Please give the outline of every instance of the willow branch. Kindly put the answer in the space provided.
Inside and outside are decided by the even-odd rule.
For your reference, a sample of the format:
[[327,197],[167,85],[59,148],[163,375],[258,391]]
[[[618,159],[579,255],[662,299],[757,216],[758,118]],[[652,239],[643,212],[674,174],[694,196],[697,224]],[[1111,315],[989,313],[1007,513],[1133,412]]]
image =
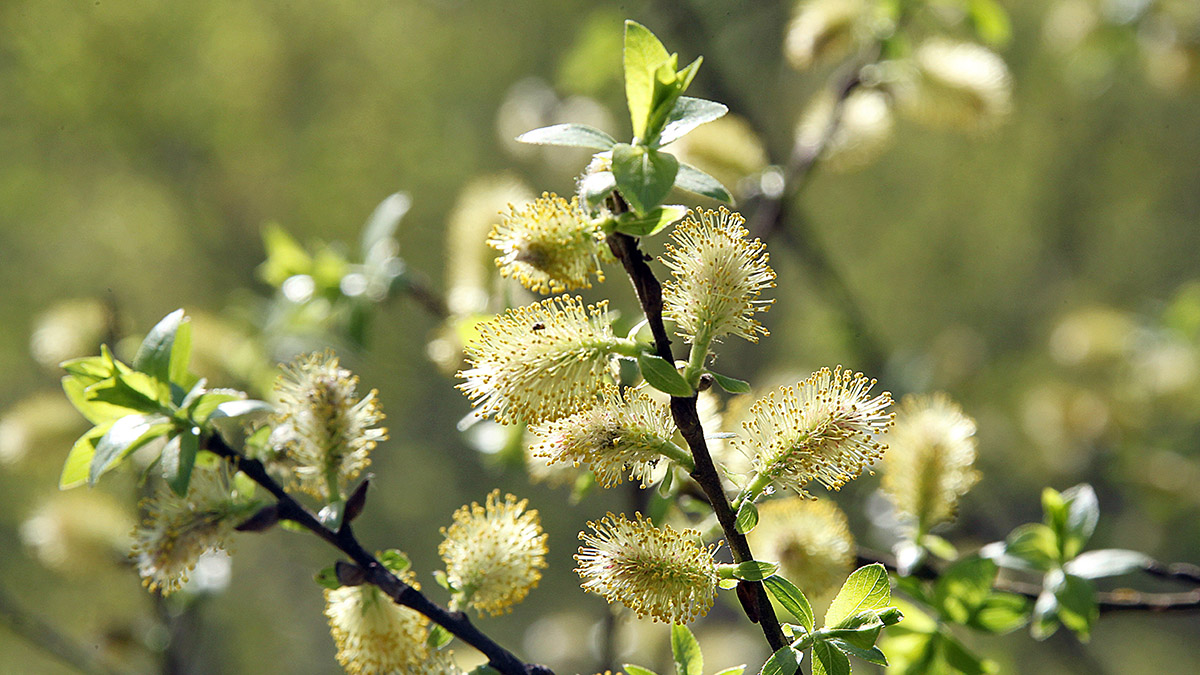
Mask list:
[[276,507],[280,518],[294,522],[313,533],[345,554],[363,571],[366,582],[376,586],[398,604],[412,609],[422,614],[489,658],[489,665],[504,675],[553,675],[551,670],[543,666],[525,663],[475,627],[464,612],[451,612],[429,600],[426,596],[394,575],[360,544],[346,518],[339,530],[329,529],[309,510],[297,501],[271,476],[260,461],[246,457],[228,445],[218,435],[208,437],[206,449],[235,463],[236,467],[269,492],[277,501]]
[[[1200,612],[1200,567],[1186,563],[1165,564],[1153,561],[1142,567],[1141,571],[1149,575],[1189,584],[1195,587],[1189,591],[1173,592],[1150,592],[1124,588],[1107,591],[1096,591],[1095,596],[1100,614],[1120,611],[1159,612]],[[1016,594],[1035,601],[1043,589],[1040,584],[998,577],[993,584],[994,590]],[[895,559],[889,555],[860,547],[857,553],[858,565],[880,563],[893,573],[897,570]],[[937,580],[944,571],[926,562],[914,569],[910,576],[926,580]]]
[[[703,490],[721,526],[735,561],[739,563],[753,559],[747,540],[735,527],[736,520],[707,447],[696,407],[696,396],[687,397],[671,397],[670,408],[675,423],[687,443],[695,462],[695,469],[689,474]],[[613,253],[622,264],[632,283],[653,336],[656,355],[671,363],[675,363],[662,315],[663,309],[661,287],[638,245],[638,240],[622,233],[613,233],[608,236],[608,244]],[[738,592],[748,616],[752,622],[759,623],[773,651],[781,648],[787,644],[764,587],[760,582],[743,582],[738,587],[748,589],[749,599]]]

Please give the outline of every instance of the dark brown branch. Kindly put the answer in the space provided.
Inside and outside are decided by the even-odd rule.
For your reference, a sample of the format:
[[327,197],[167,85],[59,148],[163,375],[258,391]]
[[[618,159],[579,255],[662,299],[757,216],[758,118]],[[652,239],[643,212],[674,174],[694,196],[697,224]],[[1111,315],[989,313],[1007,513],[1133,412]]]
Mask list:
[[[1119,611],[1168,612],[1200,612],[1200,568],[1194,565],[1183,563],[1164,565],[1155,561],[1143,567],[1142,571],[1150,575],[1191,584],[1197,587],[1189,591],[1177,592],[1149,592],[1123,588],[1110,591],[1098,591],[1095,595],[1100,614]],[[993,588],[998,591],[1013,593],[1035,601],[1043,589],[1039,584],[1001,577],[996,578]],[[891,572],[896,572],[896,561],[891,555],[859,547],[857,554],[857,565],[881,563]],[[926,561],[911,572],[911,576],[925,580],[937,580],[944,570]]]
[[[752,561],[753,557],[745,536],[735,529],[735,517],[705,442],[703,429],[698,416],[695,396],[685,398],[672,396],[670,406],[674,421],[688,445],[695,462],[695,469],[690,475],[703,490],[718,519],[736,562]],[[662,316],[662,304],[661,285],[648,265],[636,239],[620,232],[608,235],[609,247],[625,269],[633,285],[653,336],[656,354],[671,363],[675,362]],[[773,652],[788,644],[784,637],[764,587],[761,583],[741,582],[749,589],[756,606],[746,606],[747,614],[753,622],[759,623]]]
[[232,448],[217,435],[208,438],[206,449],[235,463],[236,467],[276,498],[279,517],[296,523],[315,534],[344,553],[364,572],[366,582],[375,585],[398,604],[408,607],[422,614],[486,656],[491,667],[506,675],[553,675],[551,670],[543,666],[525,663],[476,628],[464,613],[450,611],[434,603],[423,594],[401,580],[387,569],[359,543],[348,522],[336,531],[325,526],[315,515],[286,492],[280,484],[272,478],[260,461],[248,458]]

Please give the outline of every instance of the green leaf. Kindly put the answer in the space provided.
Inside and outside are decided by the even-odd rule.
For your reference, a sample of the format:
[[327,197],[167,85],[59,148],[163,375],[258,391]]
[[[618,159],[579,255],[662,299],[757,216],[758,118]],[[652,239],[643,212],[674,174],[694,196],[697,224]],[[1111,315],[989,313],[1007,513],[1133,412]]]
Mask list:
[[1058,600],[1053,592],[1043,591],[1038,597],[1034,605],[1031,620],[1031,635],[1037,640],[1044,640],[1051,636],[1058,629]]
[[374,251],[382,245],[386,246],[388,241],[394,241],[395,233],[402,219],[411,208],[412,200],[408,193],[398,192],[390,195],[380,202],[369,217],[364,226],[361,241],[361,249],[364,260],[370,260]]
[[865,650],[874,645],[884,625],[872,610],[866,610],[842,621],[841,627],[835,628],[824,628],[817,632],[815,636],[818,640],[836,639],[853,645]]
[[716,673],[715,675],[743,675],[746,665],[741,665],[724,669]]
[[728,190],[716,179],[699,169],[686,163],[680,163],[675,180],[675,186],[681,189],[713,199],[727,203],[732,203],[733,199]]
[[858,658],[876,665],[887,667],[888,663],[885,653],[878,647],[873,645],[866,649],[860,648],[852,644],[835,639],[833,639],[828,642],[848,655]]
[[235,400],[219,403],[209,417],[211,419],[229,418],[233,419],[256,415],[268,415],[275,412],[275,408],[269,403],[259,400]]
[[674,365],[662,358],[651,354],[641,353],[637,360],[643,377],[651,386],[672,396],[681,397],[691,397],[694,393],[681,374],[675,369]]
[[1012,36],[1011,20],[1006,10],[995,0],[970,0],[969,7],[969,17],[976,33],[982,41],[992,45],[1003,45],[1009,42]]
[[1058,551],[1057,538],[1053,530],[1046,525],[1038,523],[1030,523],[1018,527],[1009,534],[1005,546],[1005,564],[1014,564],[1019,568],[1035,571],[1045,571],[1057,564]]
[[671,644],[674,662],[677,675],[702,675],[703,667],[703,659],[700,647],[692,632],[684,625],[671,625]]
[[674,471],[668,469],[664,474],[659,484],[656,492],[661,497],[666,498],[670,497],[672,493],[671,489],[674,481]]
[[990,560],[974,556],[965,558],[948,568],[937,581],[934,588],[935,606],[944,618],[954,623],[965,623],[982,605],[990,595],[998,569],[996,564]]
[[1088,580],[1067,573],[1063,583],[1055,593],[1058,603],[1058,617],[1062,624],[1076,634],[1081,641],[1085,642],[1089,641],[1091,629],[1098,618],[1098,608],[1095,598],[1095,589]]
[[338,579],[335,566],[328,566],[314,575],[314,581],[324,588],[331,590],[336,590],[342,586]]
[[161,458],[163,477],[174,492],[180,496],[186,496],[199,447],[199,430],[194,427],[188,427],[170,438],[164,448]]
[[616,144],[616,140],[605,132],[590,126],[582,124],[567,123],[549,126],[529,131],[517,136],[516,141],[532,144],[590,148],[603,151],[609,150]]
[[737,578],[747,581],[761,581],[775,574],[778,570],[779,566],[775,563],[762,561],[751,560],[737,564],[733,571],[733,575]]
[[658,146],[664,146],[680,138],[702,124],[715,120],[725,115],[729,111],[726,106],[718,102],[697,98],[680,96],[675,102],[666,119],[658,139]]
[[579,192],[589,210],[594,210],[601,204],[616,187],[616,180],[611,171],[599,171],[584,176],[579,185]]
[[637,22],[626,20],[623,59],[626,94],[634,136],[643,137],[652,111],[655,86],[655,74],[660,65],[670,57],[666,49],[653,33]]
[[116,465],[135,450],[154,438],[168,432],[171,426],[165,416],[158,414],[134,414],[122,418],[114,422],[107,432],[97,443],[88,474],[88,484],[92,486],[101,475]]
[[209,420],[217,411],[222,404],[245,401],[245,394],[239,391],[218,389],[205,391],[193,399],[187,407],[189,417],[193,422],[201,424]]
[[737,513],[735,523],[735,528],[738,533],[745,534],[749,533],[755,528],[759,521],[759,515],[758,510],[753,501],[746,499],[740,506]]
[[435,650],[440,650],[451,642],[453,635],[446,629],[439,625],[434,625],[430,631],[425,643],[431,648]]
[[971,627],[979,630],[997,634],[1002,634],[1010,632],[1024,625],[1029,619],[1030,601],[1022,596],[1006,593],[993,593],[982,604],[966,624]]
[[59,489],[69,489],[86,483],[97,445],[102,437],[108,432],[112,425],[112,420],[97,425],[82,435],[74,444],[69,452],[62,471],[59,482]]
[[685,216],[688,210],[684,207],[679,205],[668,205],[656,208],[644,216],[633,212],[624,213],[617,217],[615,230],[620,232],[639,237],[656,234]]
[[162,383],[171,382],[172,352],[177,333],[185,317],[183,309],[178,309],[165,317],[152,328],[139,347],[133,360],[132,366],[135,370],[148,374]]
[[764,664],[758,675],[794,675],[799,669],[804,654],[790,645],[786,645],[773,653]]
[[1064,572],[1086,579],[1093,579],[1127,574],[1138,571],[1153,563],[1153,559],[1146,554],[1136,551],[1121,549],[1100,549],[1082,553],[1064,565]]
[[277,224],[270,224],[263,231],[263,240],[266,253],[266,260],[258,269],[259,276],[267,283],[274,287],[279,287],[289,278],[298,274],[310,274],[313,270],[313,260],[310,254],[289,234]]
[[750,393],[751,389],[750,384],[745,381],[727,376],[708,370],[706,372],[713,377],[715,382],[723,389],[729,393],[737,394]]
[[825,616],[825,626],[837,627],[842,621],[850,618],[864,610],[884,608],[890,601],[890,589],[888,575],[883,565],[877,563],[862,567],[851,574],[834,599]]
[[983,659],[967,650],[960,642],[944,631],[940,635],[942,652],[947,664],[963,675],[983,675],[996,672],[999,668],[994,662]]
[[639,214],[645,215],[660,205],[674,184],[679,168],[679,162],[674,156],[668,153],[643,147],[621,143],[613,146],[612,171],[619,191],[632,208]]
[[61,381],[64,392],[69,401],[81,415],[94,425],[113,421],[134,412],[128,408],[100,401],[90,400],[87,395],[86,388],[90,385],[86,379],[74,376],[64,376]]
[[1063,492],[1062,497],[1066,507],[1066,517],[1062,534],[1062,553],[1064,561],[1072,559],[1080,553],[1094,532],[1099,518],[1099,504],[1094,490],[1089,484],[1080,484]]
[[788,612],[799,621],[809,633],[814,632],[815,620],[811,606],[808,599],[800,589],[783,577],[776,575],[763,580],[764,585]]
[[176,330],[170,352],[168,370],[168,381],[186,389],[194,385],[198,378],[188,372],[188,368],[192,351],[193,329],[190,318],[184,317]]
[[166,388],[159,388],[157,381],[145,373],[131,371],[117,375],[89,386],[83,391],[88,401],[97,401],[126,409],[126,414],[133,412],[148,413],[161,411],[169,401]]
[[812,667],[813,675],[848,675],[852,672],[848,658],[836,647],[826,642],[817,642],[812,649],[813,660]]
[[626,671],[627,675],[659,675],[650,669],[649,669],[631,664],[623,664],[622,668]]

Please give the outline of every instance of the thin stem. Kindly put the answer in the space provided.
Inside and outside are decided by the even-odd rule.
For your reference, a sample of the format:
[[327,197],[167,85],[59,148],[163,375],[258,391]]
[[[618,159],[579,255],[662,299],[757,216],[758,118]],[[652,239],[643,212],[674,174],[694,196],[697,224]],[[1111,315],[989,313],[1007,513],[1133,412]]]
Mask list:
[[543,666],[527,664],[477,629],[463,612],[447,610],[434,603],[421,593],[401,580],[388,570],[360,544],[347,521],[336,532],[324,526],[314,514],[288,494],[279,483],[272,478],[260,461],[246,457],[231,447],[218,434],[207,437],[205,449],[234,462],[237,468],[269,492],[277,501],[276,507],[280,518],[294,522],[315,534],[344,553],[363,571],[366,582],[375,585],[398,604],[414,609],[485,655],[489,660],[489,665],[504,675],[553,675],[549,669]]
[[698,384],[700,377],[704,371],[706,361],[711,343],[711,337],[704,332],[695,337],[689,353],[689,360],[684,373],[684,377],[688,384],[695,390]]
[[[752,560],[753,556],[744,535],[736,531],[734,515],[705,442],[703,429],[696,408],[696,397],[671,397],[670,407],[674,421],[688,445],[695,463],[690,475],[700,485],[716,515],[736,562]],[[640,250],[636,239],[621,233],[612,233],[607,238],[610,249],[622,264],[632,283],[653,336],[657,355],[673,364],[674,360],[662,315],[661,286]],[[747,594],[739,594],[749,619],[759,623],[773,651],[780,649],[787,644],[764,587],[760,582],[742,582]]]

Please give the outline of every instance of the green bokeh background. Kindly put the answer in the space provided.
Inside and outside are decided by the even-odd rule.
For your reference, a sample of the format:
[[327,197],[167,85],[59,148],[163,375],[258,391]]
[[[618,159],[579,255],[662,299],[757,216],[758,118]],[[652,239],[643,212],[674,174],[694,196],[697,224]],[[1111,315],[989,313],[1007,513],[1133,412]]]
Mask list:
[[[301,240],[353,241],[379,199],[403,189],[414,202],[398,233],[402,257],[441,287],[445,223],[461,189],[472,177],[510,170],[536,188],[569,192],[577,165],[549,164],[545,153],[515,155],[497,129],[497,113],[517,81],[537,76],[562,96],[589,94],[611,112],[613,135],[627,134],[615,48],[625,16],[647,23],[685,61],[704,53],[695,95],[735,94],[783,158],[796,113],[828,72],[801,76],[779,63],[788,4],[695,2],[689,15],[669,3],[399,0],[340,3],[9,0],[0,4],[0,331],[0,411],[57,386],[58,376],[29,357],[30,332],[38,313],[66,298],[94,298],[114,304],[129,331],[142,331],[175,307],[214,315],[251,294],[271,294],[253,273],[263,258],[261,227],[276,221]],[[1186,283],[1200,278],[1200,90],[1195,73],[1169,92],[1148,82],[1131,40],[1113,46],[1111,70],[1084,83],[1041,40],[1042,2],[1012,1],[1015,40],[1003,51],[1016,81],[1012,120],[991,134],[964,135],[899,123],[895,145],[876,164],[854,174],[818,173],[800,200],[796,232],[829,259],[884,352],[881,385],[897,393],[945,389],[979,421],[981,482],[948,535],[970,549],[1038,517],[1041,487],[1096,484],[1104,513],[1093,546],[1138,548],[1164,561],[1199,561],[1200,387],[1196,373],[1169,394],[1148,399],[1127,395],[1143,366],[1121,354],[1082,363],[1054,356],[1064,320],[1089,310],[1134,325],[1129,341],[1174,339],[1195,362],[1200,350]],[[367,547],[406,549],[426,587],[432,589],[439,531],[455,508],[497,487],[531,499],[550,531],[551,567],[541,587],[509,617],[480,620],[485,630],[523,655],[560,654],[559,673],[595,667],[582,646],[605,604],[578,591],[571,558],[582,521],[622,507],[622,494],[593,495],[569,510],[567,492],[534,485],[478,455],[454,429],[469,406],[424,354],[438,323],[406,299],[385,304],[371,330],[371,350],[343,355],[368,387],[379,388],[393,438],[377,451],[372,501],[360,528]],[[279,531],[237,539],[229,591],[204,600],[185,673],[338,673],[312,574],[335,559],[317,540]],[[131,642],[154,637],[154,603],[128,569],[83,558],[56,572],[44,567],[21,545],[20,525],[52,492],[76,424],[0,470],[0,588],[75,639],[126,659],[137,673],[155,668]],[[756,349],[731,344],[722,362],[752,381],[837,363],[865,368],[861,339],[846,321],[845,307],[797,249],[772,242],[772,261],[781,277],[766,339]],[[1083,650],[1061,635],[1041,645],[1024,634],[972,641],[1007,672],[1200,672],[1195,615],[1110,615]],[[761,640],[725,630],[722,611],[696,631],[714,642],[709,669],[762,661]],[[71,673],[0,627],[0,672]],[[870,476],[839,496],[864,543],[875,543],[864,508],[878,482]],[[603,292],[630,297],[615,267]],[[631,658],[648,664],[661,656],[662,641]],[[130,483],[116,479],[105,490],[126,501]]]

